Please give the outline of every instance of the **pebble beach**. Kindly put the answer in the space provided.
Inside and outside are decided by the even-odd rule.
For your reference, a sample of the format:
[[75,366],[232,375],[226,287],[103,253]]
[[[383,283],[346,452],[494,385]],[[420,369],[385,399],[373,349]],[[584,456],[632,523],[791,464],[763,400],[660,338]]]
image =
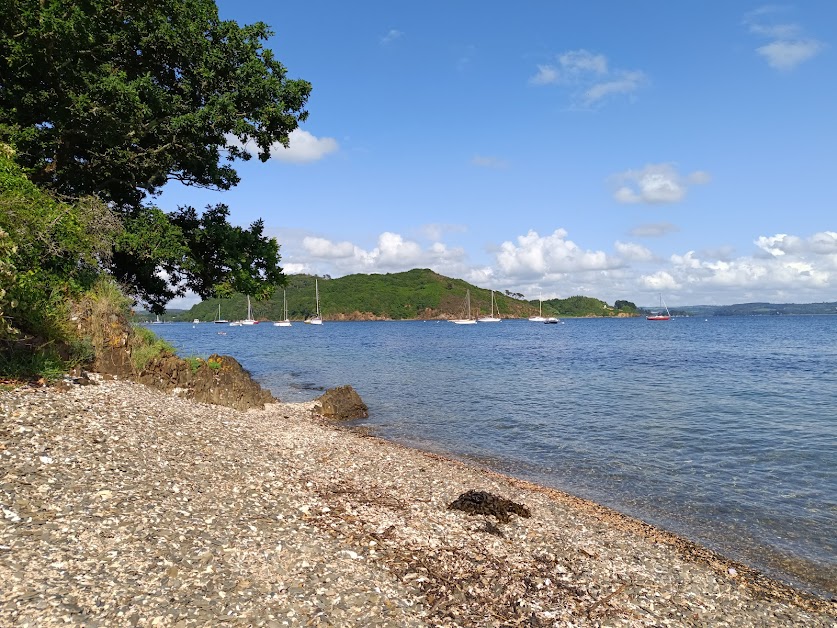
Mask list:
[[[23,387],[0,393],[0,626],[571,626],[837,626],[837,603],[801,592],[685,540],[585,500],[436,455],[409,449],[324,420],[313,412],[314,403],[270,403],[262,410],[241,411],[189,401],[131,382],[95,377],[95,385],[40,388]],[[524,505],[531,517],[510,516],[508,521],[447,508],[468,490],[484,491]]]

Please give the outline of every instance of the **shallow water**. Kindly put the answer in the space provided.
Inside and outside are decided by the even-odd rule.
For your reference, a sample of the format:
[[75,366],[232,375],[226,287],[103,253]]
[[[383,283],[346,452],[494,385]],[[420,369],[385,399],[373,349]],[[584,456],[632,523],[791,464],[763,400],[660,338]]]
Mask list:
[[519,321],[461,326],[443,322],[328,323],[321,325],[231,327],[206,323],[154,325],[153,330],[174,344],[183,355],[205,356],[213,352],[233,355],[265,386],[285,401],[311,400],[327,387],[351,383],[371,409],[367,424],[384,437],[419,448],[478,461],[483,465],[593,500],[672,531],[822,596],[837,596],[837,317],[773,317],[678,318],[664,323],[638,319],[569,319],[556,326]]

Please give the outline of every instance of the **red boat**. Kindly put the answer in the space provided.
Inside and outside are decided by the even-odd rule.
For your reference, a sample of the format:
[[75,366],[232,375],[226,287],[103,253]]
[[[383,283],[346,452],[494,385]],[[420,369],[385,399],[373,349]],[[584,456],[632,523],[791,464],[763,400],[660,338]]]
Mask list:
[[[653,321],[667,321],[671,319],[670,313],[667,307],[662,299],[662,295],[660,293],[660,310],[651,312],[646,316],[646,320]],[[662,309],[665,309],[665,313],[662,312]]]

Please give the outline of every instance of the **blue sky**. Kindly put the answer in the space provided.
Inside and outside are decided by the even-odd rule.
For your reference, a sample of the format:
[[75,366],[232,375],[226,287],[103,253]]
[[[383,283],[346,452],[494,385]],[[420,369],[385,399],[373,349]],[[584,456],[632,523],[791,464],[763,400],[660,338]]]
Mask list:
[[240,186],[226,193],[169,186],[157,201],[162,208],[228,203],[233,222],[245,225],[263,216],[269,234],[279,239],[285,271],[325,274],[382,273],[426,267],[485,287],[524,293],[528,298],[582,295],[654,305],[661,291],[669,305],[738,303],[750,301],[809,302],[837,300],[837,5],[831,0],[778,4],[736,2],[445,2],[219,1],[220,16],[243,24],[263,20],[277,33],[268,44],[294,77],[313,83],[308,120],[292,136],[289,150],[277,146],[270,161],[239,164]]

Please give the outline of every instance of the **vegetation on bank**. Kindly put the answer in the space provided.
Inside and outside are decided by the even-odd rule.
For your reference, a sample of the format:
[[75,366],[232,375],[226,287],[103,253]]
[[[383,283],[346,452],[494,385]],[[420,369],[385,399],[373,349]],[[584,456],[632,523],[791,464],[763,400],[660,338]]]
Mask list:
[[[406,272],[385,274],[355,274],[336,279],[318,277],[321,311],[327,320],[369,320],[384,319],[401,320],[460,317],[465,314],[466,292],[470,294],[471,311],[474,316],[489,315],[491,307],[491,290],[475,286],[463,280],[447,277],[428,269],[414,269]],[[618,301],[613,307],[598,299],[586,297],[571,297],[567,299],[555,299],[542,302],[544,316],[631,316],[637,313],[636,305],[627,301]],[[221,318],[232,320],[244,318],[248,309],[246,295],[238,294],[228,299],[208,299],[168,319],[182,321],[211,321],[217,318],[220,306]],[[287,275],[286,292],[289,316],[294,321],[310,317],[315,312],[315,277],[311,275]],[[495,291],[495,307],[503,318],[525,318],[538,313],[538,300],[528,301]],[[253,317],[263,320],[280,320],[283,316],[283,295],[279,290],[271,299],[252,303]]]
[[186,185],[227,190],[240,181],[231,163],[257,156],[266,162],[273,144],[288,145],[290,135],[307,116],[305,108],[312,86],[305,80],[287,78],[287,70],[263,44],[273,33],[263,22],[243,26],[220,18],[214,0],[163,0],[116,3],[105,0],[8,0],[0,18],[0,344],[0,377],[52,377],[91,359],[90,351],[98,345],[82,334],[71,315],[80,302],[94,299],[101,279],[155,313],[163,313],[169,300],[190,290],[206,298],[242,292],[259,299],[269,297],[283,281],[278,242],[265,236],[261,219],[245,228],[229,224],[229,208],[220,204],[200,211],[188,206],[166,211],[150,202],[172,178]]

